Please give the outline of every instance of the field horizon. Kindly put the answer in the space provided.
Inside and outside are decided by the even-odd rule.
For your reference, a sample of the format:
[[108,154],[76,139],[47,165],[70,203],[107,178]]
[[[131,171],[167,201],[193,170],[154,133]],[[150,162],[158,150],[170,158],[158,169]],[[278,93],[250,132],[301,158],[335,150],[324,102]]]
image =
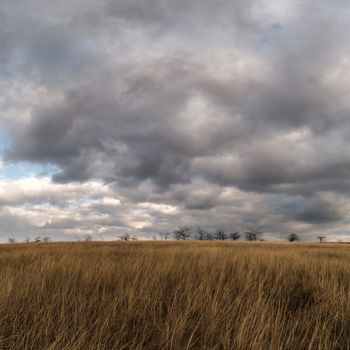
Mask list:
[[350,349],[350,247],[345,244],[322,243],[183,241],[94,242],[79,242],[0,245],[0,274],[2,282],[0,288],[0,349],[21,349],[200,349]]

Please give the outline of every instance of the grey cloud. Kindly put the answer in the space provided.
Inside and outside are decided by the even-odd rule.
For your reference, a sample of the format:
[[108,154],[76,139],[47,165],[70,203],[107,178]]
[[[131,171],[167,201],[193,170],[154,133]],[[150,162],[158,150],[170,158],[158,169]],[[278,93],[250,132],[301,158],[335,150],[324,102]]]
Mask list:
[[313,205],[302,210],[298,212],[296,216],[296,220],[302,221],[319,224],[327,223],[332,222],[339,222],[342,217],[341,213],[333,208],[332,204],[322,203],[318,205]]
[[141,3],[135,0],[129,1],[124,0],[116,1],[105,0],[107,13],[126,20],[142,24],[155,25],[159,26],[163,29],[170,26],[175,27],[185,24],[193,25],[202,23],[207,25],[220,23],[224,26],[228,26],[237,25],[248,30],[256,25],[250,13],[252,8],[252,1],[240,1],[228,2],[224,0],[212,1],[200,1],[196,0],[182,1],[171,0],[164,2],[153,0],[147,0]]
[[[2,11],[0,29],[0,60],[5,63],[6,72],[0,71],[3,80],[0,119],[0,125],[10,133],[12,145],[3,153],[5,163],[26,161],[42,164],[53,164],[60,170],[52,176],[55,182],[65,184],[95,180],[110,184],[115,191],[123,194],[131,206],[141,202],[174,204],[180,211],[173,217],[148,210],[148,226],[143,229],[151,232],[156,224],[168,229],[166,221],[176,226],[181,217],[190,224],[197,218],[203,220],[209,226],[214,217],[228,227],[231,219],[240,227],[269,219],[271,231],[293,221],[308,224],[346,222],[346,215],[334,204],[335,198],[327,202],[319,201],[319,193],[349,194],[350,156],[348,152],[350,128],[347,120],[350,108],[347,99],[348,86],[346,57],[348,48],[344,36],[349,26],[345,20],[336,16],[346,7],[341,3],[325,3],[322,11],[311,11],[306,2],[299,4],[285,0],[278,6],[266,1],[154,1],[65,1],[49,8],[45,1],[30,0],[20,3],[7,2]],[[234,199],[222,198],[225,188],[234,188],[247,195],[233,206]],[[282,212],[277,209],[286,199],[302,197],[296,203],[296,209]],[[267,207],[262,204],[272,194],[277,194],[277,207]],[[106,215],[112,215],[111,208],[97,205],[93,211],[106,211]],[[62,229],[79,225],[62,219]],[[23,90],[30,96],[20,103]],[[254,201],[252,194],[261,197],[261,204]],[[251,203],[255,210],[241,211]],[[120,225],[127,224],[127,217],[122,217]],[[202,185],[208,191],[199,191],[198,182]],[[47,226],[59,228],[54,222]],[[56,206],[60,198],[51,201]],[[102,220],[107,228],[109,220]]]
[[273,212],[277,215],[281,216],[286,220],[298,222],[302,222],[314,225],[322,225],[326,226],[329,224],[340,223],[347,219],[347,210],[344,201],[344,197],[337,197],[333,195],[324,193],[320,194],[317,194],[311,197],[295,196],[289,196],[277,194],[270,195],[266,197],[266,202],[264,205],[269,212]]

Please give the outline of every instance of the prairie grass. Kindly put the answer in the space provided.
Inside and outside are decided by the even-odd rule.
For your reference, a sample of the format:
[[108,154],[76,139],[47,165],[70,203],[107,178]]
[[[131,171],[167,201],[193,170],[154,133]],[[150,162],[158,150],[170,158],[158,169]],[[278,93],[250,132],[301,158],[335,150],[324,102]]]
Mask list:
[[0,349],[70,350],[129,349],[265,349],[350,349],[350,246],[339,244],[312,244],[227,242],[92,242],[0,245]]

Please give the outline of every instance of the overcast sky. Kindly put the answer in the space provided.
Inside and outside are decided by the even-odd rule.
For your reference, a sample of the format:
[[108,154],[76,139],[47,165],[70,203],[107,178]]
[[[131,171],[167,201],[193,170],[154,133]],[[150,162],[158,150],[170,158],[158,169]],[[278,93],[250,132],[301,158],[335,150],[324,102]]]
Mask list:
[[155,233],[171,232],[179,225],[200,225],[207,229],[245,230],[247,226],[262,226],[267,239],[284,240],[290,231],[298,233],[303,240],[315,240],[316,235],[325,235],[329,241],[350,240],[350,41],[350,5],[346,0],[62,0],[0,0],[0,242],[12,237],[22,240],[27,236],[50,236],[55,240],[69,240],[91,234],[100,239],[114,239],[122,232],[136,232],[143,237],[150,237]]

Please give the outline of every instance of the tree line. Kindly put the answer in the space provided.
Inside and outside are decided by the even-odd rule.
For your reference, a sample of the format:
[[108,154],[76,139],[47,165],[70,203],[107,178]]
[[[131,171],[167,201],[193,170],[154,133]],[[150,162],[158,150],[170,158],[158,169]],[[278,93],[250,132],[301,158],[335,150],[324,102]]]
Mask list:
[[[222,229],[217,229],[216,231],[212,232],[204,230],[202,227],[198,226],[193,233],[192,227],[185,226],[181,226],[173,232],[173,236],[175,240],[185,240],[189,239],[204,240],[233,240],[235,241],[241,239],[241,233],[238,231],[228,232]],[[255,228],[248,228],[246,232],[243,233],[246,240],[253,241],[262,240],[263,233],[260,227]]]
[[[222,241],[229,240],[238,241],[236,240],[244,239],[248,241],[263,241],[263,232],[261,226],[255,227],[248,227],[247,230],[242,233],[238,231],[227,231],[222,229],[218,229],[211,232],[203,229],[202,227],[198,226],[194,229],[189,226],[179,226],[176,230],[171,233],[161,233],[152,235],[153,240],[168,240],[172,238],[175,240],[208,240],[206,241],[218,240]],[[138,240],[137,236],[126,233],[119,236],[119,239],[125,241]],[[288,233],[287,240],[290,242],[295,242],[300,240],[298,235],[294,232]],[[317,237],[322,243],[325,237],[320,237]]]
[[[217,240],[221,241],[230,240],[236,241],[244,238],[247,241],[263,241],[263,232],[261,227],[248,227],[247,230],[241,233],[238,231],[227,231],[222,229],[218,229],[215,231],[208,231],[199,226],[194,229],[189,226],[179,226],[176,230],[171,233],[160,233],[152,236],[153,240],[168,240],[172,238],[175,240],[193,240],[208,241]],[[47,236],[42,237],[38,236],[32,240],[27,236],[23,243],[47,243],[51,242],[51,238]],[[124,233],[118,236],[119,240],[124,241],[137,241],[138,237],[136,234]],[[300,241],[299,237],[296,233],[292,232],[285,238],[290,242],[295,242]],[[93,234],[88,234],[82,238],[78,238],[78,242],[82,240],[88,242],[93,241]],[[7,242],[13,244],[18,242],[14,237],[9,237]],[[326,236],[316,236],[320,243],[324,242]]]

